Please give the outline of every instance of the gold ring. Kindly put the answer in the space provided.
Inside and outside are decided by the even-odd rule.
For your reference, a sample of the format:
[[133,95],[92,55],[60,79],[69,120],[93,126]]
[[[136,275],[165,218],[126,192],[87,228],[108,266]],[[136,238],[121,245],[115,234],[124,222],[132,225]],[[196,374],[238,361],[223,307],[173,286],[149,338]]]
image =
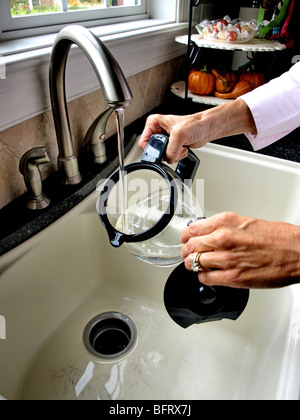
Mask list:
[[201,266],[200,260],[202,253],[203,252],[199,252],[195,253],[192,253],[190,257],[191,267],[194,272],[201,272],[206,270]]
[[198,252],[196,255],[195,259],[195,263],[199,265],[202,265],[200,264],[200,260],[202,253],[203,252]]
[[198,271],[201,272],[206,270],[202,267],[200,260],[201,256],[204,253],[202,252],[198,252],[196,256],[195,261],[198,266]]

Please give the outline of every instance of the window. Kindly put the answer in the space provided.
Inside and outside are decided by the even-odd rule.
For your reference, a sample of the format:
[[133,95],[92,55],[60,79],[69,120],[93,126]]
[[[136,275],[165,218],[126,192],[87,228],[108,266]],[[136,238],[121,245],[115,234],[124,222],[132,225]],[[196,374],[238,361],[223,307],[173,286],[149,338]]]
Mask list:
[[140,5],[140,0],[9,0],[10,8],[12,17],[27,16],[48,13],[52,14],[52,13],[76,11],[91,10],[95,10],[113,7],[117,7],[136,6]]
[[[0,131],[10,127],[44,112],[50,108],[49,87],[49,62],[52,46],[57,33],[61,28],[74,21],[90,28],[106,44],[118,61],[126,77],[133,75],[180,56],[186,53],[186,47],[182,44],[175,42],[176,36],[187,34],[188,24],[185,19],[189,14],[189,0],[140,0],[138,4],[124,0],[123,5],[113,6],[113,2],[102,4],[97,0],[92,1],[99,4],[99,8],[51,12],[48,8],[42,13],[14,16],[10,8],[10,0],[0,0]],[[89,62],[82,55],[78,49],[74,48],[68,60],[68,80],[67,99],[74,99],[99,89],[99,83],[92,70]],[[88,21],[79,20],[88,16]],[[59,25],[58,18],[64,18]]]
[[75,22],[89,22],[93,24],[101,19],[104,23],[109,22],[109,19],[124,18],[128,17],[131,20],[145,18],[147,10],[146,5],[146,0],[1,0],[0,5],[0,28],[2,32],[12,32],[18,30],[24,30],[28,29],[39,28],[39,33],[45,33],[50,32],[51,27],[59,25],[68,24]]

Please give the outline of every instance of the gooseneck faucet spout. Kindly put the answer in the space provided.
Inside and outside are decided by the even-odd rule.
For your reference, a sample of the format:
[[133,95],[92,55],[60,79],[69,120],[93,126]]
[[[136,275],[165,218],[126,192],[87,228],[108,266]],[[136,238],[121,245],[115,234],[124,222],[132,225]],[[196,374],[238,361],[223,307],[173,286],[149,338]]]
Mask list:
[[71,25],[64,28],[58,35],[54,43],[50,63],[50,92],[53,115],[59,151],[58,161],[59,169],[61,172],[61,181],[66,184],[76,184],[81,182],[81,176],[79,170],[77,158],[75,155],[68,114],[66,100],[65,78],[67,58],[72,45],[76,44],[88,58],[97,76],[101,86],[104,97],[110,107],[116,109],[127,106],[133,97],[124,75],[119,65],[108,49],[94,34],[84,27],[77,25]]

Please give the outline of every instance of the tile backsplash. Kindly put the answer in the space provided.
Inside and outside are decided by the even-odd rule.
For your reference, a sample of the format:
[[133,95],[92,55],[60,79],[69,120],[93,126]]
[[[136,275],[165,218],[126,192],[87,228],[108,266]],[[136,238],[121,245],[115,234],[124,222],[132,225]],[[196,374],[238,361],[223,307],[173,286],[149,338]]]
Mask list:
[[[57,158],[58,152],[55,132],[51,110],[8,129],[0,132],[0,209],[26,191],[23,178],[19,171],[19,162],[24,153],[34,147],[44,146],[48,148],[51,158],[51,163],[40,166],[44,178],[57,170]],[[162,103],[172,83],[179,79],[183,68],[183,56],[159,65],[130,77],[127,80],[133,95],[133,101],[125,112],[125,125],[129,124],[146,113],[151,111]],[[68,103],[69,115],[75,150],[77,154],[84,145],[83,141],[88,128],[98,115],[107,108],[102,92],[98,90]],[[107,138],[115,133],[115,118],[111,116],[107,126]]]

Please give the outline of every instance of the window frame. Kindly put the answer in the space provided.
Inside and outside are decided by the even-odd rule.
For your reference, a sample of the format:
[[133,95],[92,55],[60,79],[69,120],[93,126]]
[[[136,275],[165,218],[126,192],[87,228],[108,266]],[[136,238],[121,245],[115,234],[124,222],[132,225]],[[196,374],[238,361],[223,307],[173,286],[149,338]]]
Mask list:
[[140,0],[141,4],[133,6],[116,6],[100,9],[63,12],[59,12],[30,16],[12,17],[10,9],[9,0],[1,0],[0,5],[0,35],[7,33],[13,35],[14,31],[17,36],[19,31],[28,31],[28,36],[37,34],[42,35],[46,33],[52,32],[58,27],[74,23],[84,24],[87,26],[93,25],[97,21],[98,25],[106,24],[109,21],[120,19],[128,19],[132,20],[139,19],[144,19],[148,17],[147,8],[147,0]]

